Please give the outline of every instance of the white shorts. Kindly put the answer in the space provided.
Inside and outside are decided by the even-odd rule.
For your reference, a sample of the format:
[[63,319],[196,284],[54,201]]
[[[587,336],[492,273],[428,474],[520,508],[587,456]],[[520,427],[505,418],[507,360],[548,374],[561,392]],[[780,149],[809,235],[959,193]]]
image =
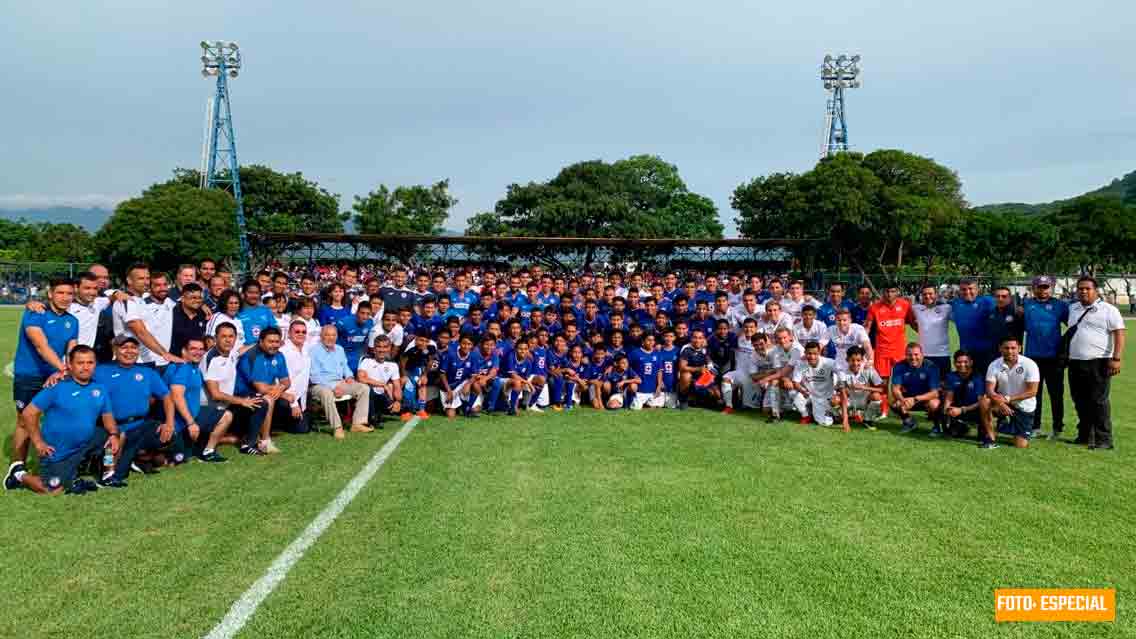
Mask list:
[[622,393],[613,393],[609,398],[606,404],[607,408],[622,408],[624,404],[624,398]]
[[[549,385],[546,383],[540,387],[540,389],[536,405],[540,407],[547,407],[550,403],[550,396]],[[530,394],[526,389],[523,394],[523,399],[526,403],[529,400]],[[535,379],[536,375],[530,375],[527,379],[530,383]]]
[[666,400],[665,394],[643,393],[637,393],[632,403],[631,410],[640,410],[644,408],[662,408]]
[[441,392],[441,400],[444,408],[449,409],[457,409],[461,408],[464,400],[463,396],[467,394],[469,390],[469,380],[466,380],[456,387],[452,389],[453,393],[453,402],[447,402],[445,398],[445,394]]

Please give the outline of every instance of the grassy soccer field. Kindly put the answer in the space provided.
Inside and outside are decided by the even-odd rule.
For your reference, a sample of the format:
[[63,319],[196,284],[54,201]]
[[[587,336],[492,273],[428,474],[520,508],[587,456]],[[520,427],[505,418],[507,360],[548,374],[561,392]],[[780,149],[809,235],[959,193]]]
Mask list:
[[[878,432],[832,430],[696,410],[603,414],[592,411],[449,422],[436,416],[418,427],[252,617],[240,637],[659,637],[1136,637],[1129,599],[1136,588],[1136,396],[1136,357],[1130,357],[1112,392],[1118,449],[1108,453],[1043,441],[1028,450],[979,451],[972,442],[932,440],[926,434],[900,435],[893,420]],[[0,564],[0,591],[7,595],[0,637],[97,636],[124,637],[192,637],[205,635],[397,429],[397,425],[338,443],[327,435],[280,438],[283,455],[259,459],[239,458],[220,466],[196,465],[132,480],[128,490],[79,497],[35,498],[25,491],[3,494],[0,533],[7,542]],[[994,587],[1117,587],[1120,613],[1116,624],[993,624]],[[19,313],[7,308],[0,315],[0,361],[11,362]],[[10,377],[0,380],[0,432],[6,441],[14,426]]]

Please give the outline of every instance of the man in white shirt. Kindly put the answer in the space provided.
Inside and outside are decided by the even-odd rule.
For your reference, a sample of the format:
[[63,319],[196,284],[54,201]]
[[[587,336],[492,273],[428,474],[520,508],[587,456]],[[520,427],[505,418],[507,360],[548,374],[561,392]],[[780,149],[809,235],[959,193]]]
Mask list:
[[780,419],[781,412],[793,401],[794,389],[792,378],[793,372],[802,360],[804,353],[802,346],[794,341],[791,329],[784,327],[779,327],[774,334],[775,345],[769,357],[774,369],[755,382],[764,390],[763,407],[768,422]]
[[775,335],[780,328],[786,328],[793,337],[793,320],[791,316],[782,312],[781,302],[771,299],[766,302],[764,317],[758,321],[758,331],[774,336],[774,342],[778,341]]
[[802,309],[806,306],[811,306],[816,309],[820,309],[821,303],[814,298],[805,294],[803,282],[798,280],[791,283],[788,290],[788,294],[780,300],[781,306],[785,314],[790,316],[794,322],[800,319]]
[[308,353],[309,346],[308,337],[308,324],[302,319],[293,319],[287,328],[288,338],[280,349],[286,360],[291,384],[287,393],[293,417],[293,432],[306,434],[310,429],[310,422],[306,412],[310,377],[311,362]]
[[836,323],[829,327],[829,341],[834,345],[836,362],[838,370],[847,370],[849,349],[854,346],[861,347],[864,352],[863,356],[868,366],[873,366],[873,352],[870,338],[863,326],[852,322],[850,309],[843,308],[836,312]]
[[835,366],[833,360],[821,356],[821,345],[815,341],[810,341],[804,345],[804,357],[793,372],[792,380],[796,393],[793,399],[794,407],[800,415],[800,424],[817,423],[829,427],[834,423],[831,411],[835,397]]
[[[160,318],[161,313],[152,313],[148,303],[142,297],[151,286],[151,276],[148,266],[140,263],[130,267],[127,274],[126,287],[129,298],[123,301],[116,301],[113,306],[113,322],[115,336],[128,335],[136,338],[141,344],[139,363],[154,365],[161,359],[163,365],[167,363],[182,363],[182,359],[170,352],[163,346],[159,335],[155,335],[154,330],[164,330],[159,322],[155,322],[155,317]],[[170,317],[169,329],[172,329],[172,305],[169,309]],[[165,333],[166,343],[169,344],[169,334]]]
[[979,447],[986,449],[997,448],[994,421],[998,422],[998,431],[1014,436],[1015,448],[1028,448],[1033,429],[1033,413],[1036,407],[1036,396],[1040,379],[1040,372],[1035,362],[1020,354],[1021,344],[1017,337],[1005,336],[999,346],[1001,357],[990,364],[985,374],[986,394],[980,403],[980,415],[983,432],[983,440]]
[[1068,363],[1070,392],[1078,417],[1078,434],[1075,443],[1086,445],[1091,449],[1113,449],[1113,443],[1109,396],[1112,377],[1120,373],[1126,341],[1125,325],[1117,308],[1101,299],[1095,278],[1083,277],[1078,280],[1076,287],[1078,301],[1071,305],[1069,311],[1069,330],[1075,332],[1069,344]]
[[[207,351],[200,364],[203,374],[204,386],[202,404],[221,410],[228,410],[234,416],[228,432],[234,432],[242,428],[247,424],[252,412],[259,408],[263,400],[255,397],[239,397],[234,395],[237,372],[237,364],[240,352],[237,346],[237,334],[234,326],[226,321],[215,328],[215,345]],[[245,454],[256,456],[264,454],[257,446],[246,446],[241,449]],[[235,443],[239,441],[236,437],[226,437],[220,443]]]
[[381,335],[375,338],[371,354],[360,361],[357,372],[359,382],[370,387],[369,403],[369,417],[372,424],[381,429],[383,417],[390,413],[401,413],[400,401],[402,384],[400,380],[400,372],[398,362],[392,360],[392,343],[388,336]]
[[828,327],[822,322],[817,320],[817,310],[814,306],[802,306],[801,318],[794,326],[794,336],[797,342],[803,345],[815,340],[820,345],[822,352],[826,349],[829,339]]
[[[163,273],[156,273],[151,276],[150,287],[150,294],[146,299],[145,313],[149,316],[144,321],[153,336],[165,351],[169,351],[171,344],[173,324],[173,311],[178,304],[169,297],[170,288],[168,277]],[[169,363],[164,358],[157,356],[152,352],[148,360],[161,370]]]
[[741,297],[741,304],[733,306],[729,311],[728,318],[731,323],[731,330],[738,333],[742,328],[743,323],[746,319],[751,318],[757,322],[761,321],[765,310],[757,303],[756,294],[751,291],[746,291]]
[[845,433],[850,431],[850,420],[865,424],[868,430],[876,430],[873,422],[881,417],[884,396],[886,388],[878,372],[866,359],[864,349],[857,344],[847,348],[845,367],[841,370],[838,366],[835,376],[841,407],[842,426]]
[[950,350],[949,321],[951,317],[952,306],[938,299],[937,289],[931,285],[926,285],[921,289],[919,302],[911,306],[911,310],[919,336],[919,342],[923,349],[925,358],[931,361],[939,369],[940,379],[945,379],[950,370]]
[[756,408],[760,405],[751,402],[757,396],[754,391],[755,383],[752,377],[755,370],[754,356],[755,352],[753,338],[757,333],[756,321],[748,317],[744,322],[742,328],[742,333],[738,338],[735,353],[735,368],[725,373],[722,378],[721,387],[722,394],[726,407],[732,411],[734,407],[734,388],[740,388],[742,405],[747,408]]

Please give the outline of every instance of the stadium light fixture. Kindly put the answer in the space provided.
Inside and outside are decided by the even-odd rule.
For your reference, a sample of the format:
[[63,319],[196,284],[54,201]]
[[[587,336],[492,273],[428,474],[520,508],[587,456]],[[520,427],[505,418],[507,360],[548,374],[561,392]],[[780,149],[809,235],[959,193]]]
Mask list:
[[850,55],[842,54],[836,57],[829,54],[824,56],[820,71],[820,76],[825,91],[829,93],[827,104],[823,141],[820,156],[824,158],[849,149],[847,124],[845,114],[845,90],[862,87],[860,77],[861,69],[859,65],[861,58],[859,54]]

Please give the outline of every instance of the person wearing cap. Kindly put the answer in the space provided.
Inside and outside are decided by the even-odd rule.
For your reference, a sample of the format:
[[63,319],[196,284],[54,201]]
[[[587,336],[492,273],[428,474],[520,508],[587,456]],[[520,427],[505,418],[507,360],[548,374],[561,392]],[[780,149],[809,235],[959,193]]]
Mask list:
[[1040,380],[1037,396],[1037,407],[1034,412],[1033,433],[1035,437],[1040,434],[1043,403],[1043,389],[1048,389],[1052,423],[1049,439],[1056,440],[1063,430],[1065,380],[1063,367],[1058,358],[1058,352],[1061,347],[1062,337],[1061,325],[1069,323],[1069,303],[1053,297],[1054,279],[1047,275],[1039,275],[1032,280],[1033,297],[1027,298],[1019,309],[1023,319],[1026,337],[1024,354],[1038,365]]
[[[115,360],[97,367],[93,377],[94,382],[101,385],[109,396],[112,412],[120,434],[120,450],[113,469],[104,469],[104,475],[98,483],[101,487],[124,488],[134,459],[139,450],[157,450],[173,444],[176,454],[180,450],[175,439],[173,399],[159,372],[153,368],[137,365],[141,350],[139,340],[133,335],[123,334],[115,337],[113,341]],[[150,418],[153,404],[161,404],[162,408],[157,414],[161,415],[162,421]]]
[[1077,300],[1069,307],[1069,327],[1076,330],[1069,344],[1068,360],[1070,393],[1078,416],[1078,434],[1073,443],[1086,445],[1091,449],[1113,449],[1113,444],[1109,398],[1111,379],[1120,373],[1126,341],[1125,325],[1118,309],[1100,298],[1096,279],[1084,275],[1076,283]]

